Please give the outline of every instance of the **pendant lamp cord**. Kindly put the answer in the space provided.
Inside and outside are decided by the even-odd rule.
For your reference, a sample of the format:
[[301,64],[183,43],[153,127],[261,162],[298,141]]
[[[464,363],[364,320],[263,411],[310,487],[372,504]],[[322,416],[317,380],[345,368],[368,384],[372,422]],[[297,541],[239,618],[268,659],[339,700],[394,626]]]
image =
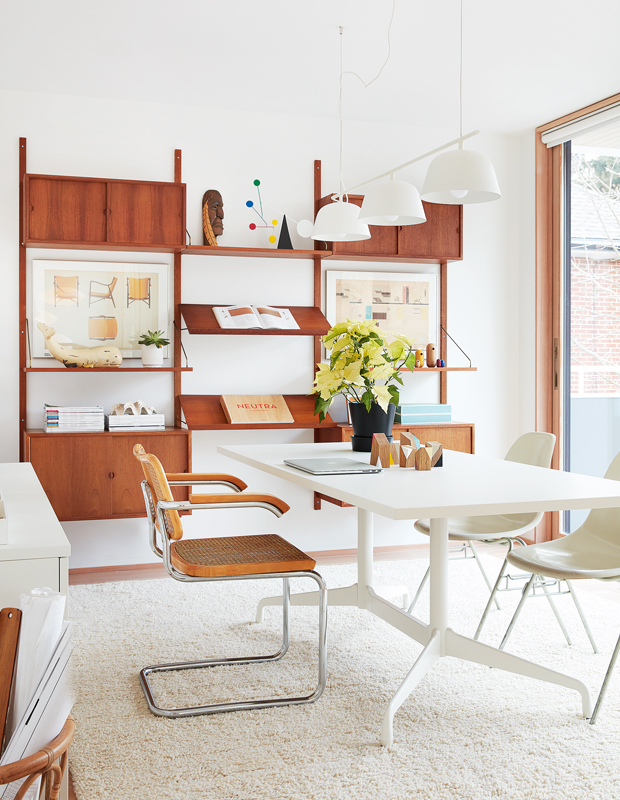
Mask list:
[[[340,187],[340,199],[346,193],[344,185],[342,168],[343,150],[343,126],[342,105],[343,75],[350,74],[358,78],[366,89],[380,77],[391,56],[391,43],[390,39],[391,29],[395,12],[396,0],[393,0],[392,12],[387,31],[387,38],[388,50],[386,58],[377,75],[370,81],[367,84],[358,73],[351,71],[343,71],[343,26],[339,26],[340,38],[340,71],[339,94],[339,115],[340,137],[339,167]],[[461,17],[462,15],[462,0],[461,1]]]
[[[462,100],[463,70],[463,0],[460,0],[460,65],[459,88],[459,136],[463,137],[463,104]],[[459,144],[459,149],[463,148],[462,139]]]

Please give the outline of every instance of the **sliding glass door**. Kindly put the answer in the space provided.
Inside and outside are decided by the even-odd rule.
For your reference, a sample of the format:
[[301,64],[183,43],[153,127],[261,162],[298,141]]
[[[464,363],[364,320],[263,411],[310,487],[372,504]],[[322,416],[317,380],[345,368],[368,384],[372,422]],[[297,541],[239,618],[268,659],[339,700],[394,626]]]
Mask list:
[[[562,327],[562,457],[564,470],[599,476],[603,476],[612,459],[620,450],[620,122],[593,131],[580,134],[564,144],[563,194],[564,204]],[[562,532],[569,533],[581,524],[587,512],[565,512],[561,525]]]

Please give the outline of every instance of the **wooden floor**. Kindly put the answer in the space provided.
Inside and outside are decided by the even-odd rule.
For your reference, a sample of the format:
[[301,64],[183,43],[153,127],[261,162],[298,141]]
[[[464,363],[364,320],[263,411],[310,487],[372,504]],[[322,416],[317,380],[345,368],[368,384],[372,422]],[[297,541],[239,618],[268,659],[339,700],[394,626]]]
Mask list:
[[[140,565],[69,570],[69,585],[92,584],[130,580],[148,580],[168,577],[163,566],[159,564]],[[420,545],[411,545],[380,547],[374,549],[374,561],[405,560],[428,558],[429,548],[425,543]],[[579,588],[599,595],[613,602],[620,604],[620,583],[604,583],[600,581],[579,581]],[[350,550],[317,552],[309,554],[316,560],[318,566],[356,563],[356,549]],[[489,545],[481,544],[476,546],[480,552],[503,560],[507,548],[503,545]],[[69,773],[69,800],[77,800]]]

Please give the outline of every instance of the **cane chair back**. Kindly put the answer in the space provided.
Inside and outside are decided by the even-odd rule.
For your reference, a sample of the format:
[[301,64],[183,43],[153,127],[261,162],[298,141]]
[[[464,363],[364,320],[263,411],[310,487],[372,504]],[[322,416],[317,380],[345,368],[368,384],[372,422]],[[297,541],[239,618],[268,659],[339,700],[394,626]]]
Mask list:
[[[134,454],[137,459],[141,463],[150,494],[151,503],[153,504],[152,516],[161,535],[165,532],[160,531],[159,519],[155,511],[158,501],[174,502],[174,498],[162,466],[157,457],[151,454],[147,454],[142,445],[137,444],[134,448]],[[180,540],[183,535],[183,529],[180,517],[177,511],[165,509],[163,513],[166,529],[165,534],[172,540]]]

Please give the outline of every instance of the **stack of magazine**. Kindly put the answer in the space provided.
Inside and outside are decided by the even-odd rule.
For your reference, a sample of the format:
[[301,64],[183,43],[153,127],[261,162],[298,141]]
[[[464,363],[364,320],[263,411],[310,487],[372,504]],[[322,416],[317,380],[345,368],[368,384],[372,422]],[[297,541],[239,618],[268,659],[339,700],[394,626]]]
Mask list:
[[165,414],[131,415],[127,415],[112,415],[106,416],[106,422],[108,430],[112,432],[117,431],[124,431],[165,430]]
[[102,407],[76,406],[62,406],[45,404],[44,409],[44,431],[49,433],[58,432],[95,432],[104,430],[104,413]]
[[[67,666],[72,650],[71,625],[64,620],[65,596],[48,589],[35,589],[28,595],[20,595],[20,609],[6,609],[14,614],[21,615],[16,662],[9,711],[6,721],[6,736],[0,759],[0,767],[34,754],[45,747],[60,733],[73,704],[72,689],[68,681]],[[11,800],[16,796],[24,779],[0,787],[0,799]],[[25,798],[37,797],[38,782],[26,792]],[[0,734],[4,727],[5,719],[0,719]],[[10,671],[1,677],[10,682]]]

